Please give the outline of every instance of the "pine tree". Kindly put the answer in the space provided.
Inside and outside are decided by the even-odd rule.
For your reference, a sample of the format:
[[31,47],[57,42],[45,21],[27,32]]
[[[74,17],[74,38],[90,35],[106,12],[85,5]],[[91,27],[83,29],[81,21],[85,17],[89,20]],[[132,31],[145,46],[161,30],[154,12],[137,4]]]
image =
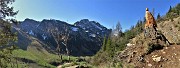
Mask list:
[[112,42],[110,38],[108,38],[107,41],[106,47],[106,51],[110,57],[113,55],[113,49]]
[[143,21],[145,24],[146,22],[146,18],[144,16]]
[[136,26],[137,27],[141,26],[140,25],[140,20],[139,19],[137,23]]
[[103,42],[102,50],[105,51],[106,49],[106,37],[105,35]]
[[17,41],[17,35],[16,37],[17,34],[12,33],[10,29],[11,27],[10,23],[1,19],[0,22],[0,26],[1,24],[0,29],[1,29],[0,32],[0,61],[1,59],[0,64],[0,68],[6,68],[10,63],[13,56],[12,53],[13,50],[17,48],[16,47],[14,43],[15,42]]
[[172,11],[172,7],[170,6],[168,13],[170,13]]
[[107,40],[106,46],[106,50],[109,51],[110,51],[111,45],[111,39],[109,37]]
[[0,7],[1,11],[0,11],[2,14],[3,19],[4,18],[9,17],[15,17],[13,16],[17,15],[18,11],[14,11],[14,7],[10,6],[8,5],[10,5],[14,2],[16,1],[14,0],[0,0]]
[[161,18],[160,13],[158,13],[157,18],[158,19],[160,19]]
[[[14,17],[18,12],[19,11],[15,11],[14,12],[13,7],[9,6],[11,4],[16,1],[14,0],[0,0],[0,15],[1,13],[0,22],[0,68],[7,68],[9,66],[14,67],[14,64],[11,63],[13,63],[12,60],[13,57],[12,52],[15,48],[16,50],[16,47],[14,43],[17,41],[17,34],[11,32],[11,25],[9,21],[5,21],[6,19],[6,17]],[[14,20],[13,22],[15,22]],[[18,65],[17,66],[18,68]]]

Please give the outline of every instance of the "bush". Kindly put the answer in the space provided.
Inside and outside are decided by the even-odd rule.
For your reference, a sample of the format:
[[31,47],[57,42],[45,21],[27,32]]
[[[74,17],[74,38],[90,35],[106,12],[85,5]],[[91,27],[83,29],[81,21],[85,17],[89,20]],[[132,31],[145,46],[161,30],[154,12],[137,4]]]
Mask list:
[[119,62],[115,64],[115,68],[123,68],[123,66],[121,62]]
[[178,27],[177,23],[174,27]]

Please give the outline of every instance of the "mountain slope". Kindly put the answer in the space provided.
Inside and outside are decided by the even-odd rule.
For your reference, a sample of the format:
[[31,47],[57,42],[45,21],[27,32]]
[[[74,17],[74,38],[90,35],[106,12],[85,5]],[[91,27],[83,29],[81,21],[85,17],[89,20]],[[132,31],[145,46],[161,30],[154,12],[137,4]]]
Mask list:
[[[148,68],[161,68],[159,67],[166,68],[175,68],[180,67],[179,62],[180,54],[179,52],[180,46],[176,44],[180,43],[179,38],[180,38],[179,33],[180,24],[178,22],[180,21],[180,17],[175,17],[173,21],[170,21],[169,19],[162,21],[158,24],[158,28],[157,28],[159,32],[163,34],[172,45],[171,45],[167,47],[165,46],[166,44],[158,39],[154,39],[152,40],[144,37],[144,33],[142,33],[138,35],[130,41],[130,44],[132,45],[127,46],[125,50],[124,49],[121,53],[120,52],[116,58],[118,60],[122,62],[123,66],[123,67],[134,66],[132,67],[143,68],[141,67]],[[159,39],[162,40],[164,39]]]
[[[109,35],[111,31],[105,27],[94,21],[89,21],[88,19],[84,19],[75,23],[74,25],[67,24],[67,23],[62,21],[56,20],[53,19],[49,20],[44,19],[43,21],[37,21],[30,19],[26,19],[18,25],[16,27],[15,25],[13,26],[18,32],[18,38],[20,39],[18,42],[20,48],[27,49],[27,45],[28,47],[32,41],[36,39],[38,41],[42,44],[44,45],[44,46],[47,50],[48,51],[55,53],[57,53],[57,48],[59,47],[60,49],[60,53],[63,54],[67,54],[75,56],[83,56],[92,55],[96,53],[101,47],[103,38]],[[29,39],[29,37],[33,38],[35,39]],[[59,43],[60,47],[58,46]]]
[[176,44],[180,43],[180,17],[176,17],[178,18],[173,18],[173,21],[169,20],[165,21],[161,21],[158,26],[160,28],[158,28],[161,32],[162,30],[162,32],[171,43],[178,43]]

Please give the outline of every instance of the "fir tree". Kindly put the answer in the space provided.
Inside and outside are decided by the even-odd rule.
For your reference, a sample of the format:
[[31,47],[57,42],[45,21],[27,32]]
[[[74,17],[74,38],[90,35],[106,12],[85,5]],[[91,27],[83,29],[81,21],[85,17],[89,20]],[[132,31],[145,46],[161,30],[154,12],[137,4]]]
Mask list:
[[161,18],[160,13],[158,13],[157,18],[158,19],[160,19]]
[[14,11],[14,7],[10,6],[8,5],[10,5],[14,2],[16,1],[14,0],[0,0],[0,10],[2,11],[0,11],[2,14],[3,19],[4,18],[9,17],[15,17],[13,16],[17,15],[18,11]]
[[106,49],[106,37],[105,35],[103,42],[102,50],[105,51]]
[[[18,12],[19,11],[15,11],[14,12],[13,7],[8,6],[13,3],[15,0],[0,0],[0,15],[1,13],[0,22],[0,68],[7,68],[9,66],[14,67],[14,64],[11,63],[13,63],[12,60],[13,57],[12,52],[15,48],[16,50],[16,47],[14,43],[17,41],[17,36],[16,36],[17,34],[12,33],[11,30],[11,25],[9,21],[6,21],[6,17],[14,17]],[[15,22],[14,20],[13,22]],[[17,67],[18,68],[18,64]]]
[[168,13],[170,13],[172,11],[172,7],[170,6]]

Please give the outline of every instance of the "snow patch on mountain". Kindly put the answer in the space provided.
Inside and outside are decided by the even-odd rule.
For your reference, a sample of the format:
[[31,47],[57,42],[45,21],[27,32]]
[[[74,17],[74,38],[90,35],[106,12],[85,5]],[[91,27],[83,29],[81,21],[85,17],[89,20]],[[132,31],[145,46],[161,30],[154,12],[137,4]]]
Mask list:
[[64,45],[66,44],[64,42],[60,42]]
[[70,28],[74,31],[78,31],[78,28],[74,27],[72,27]]
[[42,37],[44,40],[48,37],[44,34],[43,33]]
[[102,30],[102,28],[98,26],[94,23],[91,24],[100,30]]
[[28,33],[31,35],[34,35],[34,33],[31,29]]
[[95,37],[97,36],[95,34],[91,34],[88,36]]
[[89,32],[87,29],[85,32]]
[[99,34],[99,32],[96,33]]
[[37,28],[41,25],[39,24],[35,26],[37,27],[35,28]]

